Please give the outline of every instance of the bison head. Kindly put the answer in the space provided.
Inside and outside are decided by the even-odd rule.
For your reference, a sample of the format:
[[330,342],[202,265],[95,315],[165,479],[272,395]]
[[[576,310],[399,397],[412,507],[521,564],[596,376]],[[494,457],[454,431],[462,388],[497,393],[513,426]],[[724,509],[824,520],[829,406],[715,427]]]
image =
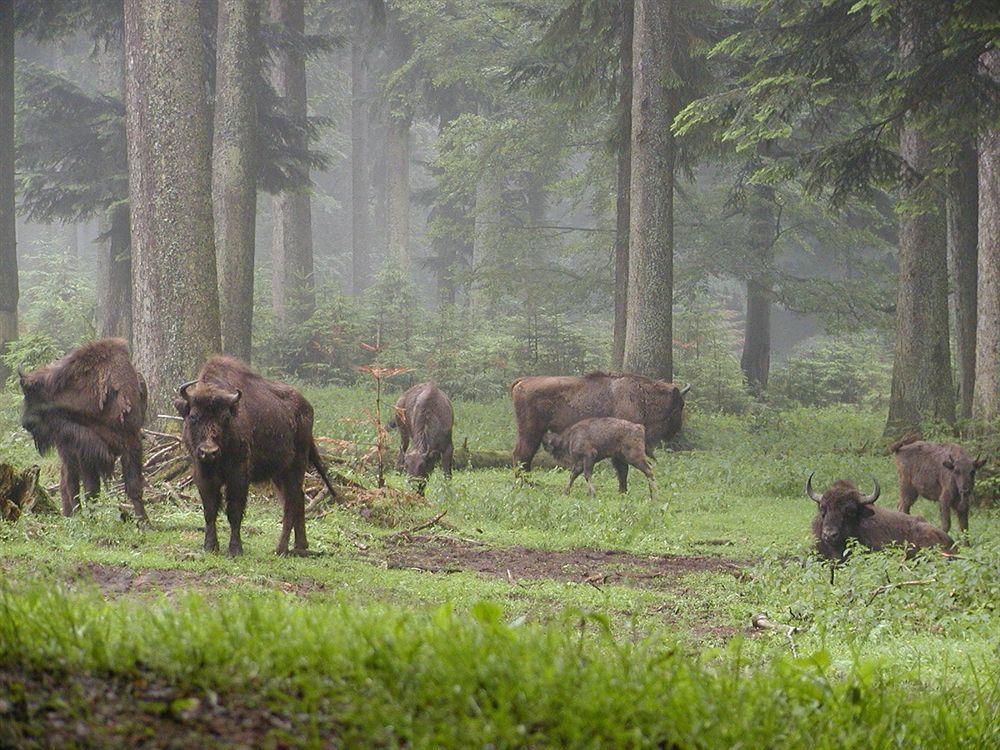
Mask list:
[[565,446],[565,442],[561,434],[550,431],[546,431],[543,436],[542,443],[546,451],[555,458],[558,459],[562,456]]
[[410,450],[405,454],[404,463],[406,473],[413,477],[426,479],[434,467],[436,463],[441,457],[441,452],[438,450],[433,450],[429,452],[425,452],[417,450]]
[[871,507],[880,495],[880,487],[878,481],[873,476],[874,490],[870,495],[862,495],[854,484],[840,479],[821,495],[812,488],[811,482],[814,472],[808,478],[805,489],[807,496],[818,505],[818,515],[813,526],[821,549],[827,556],[839,559],[843,557],[848,537],[856,537],[858,526],[864,518],[874,515],[875,510]]
[[971,497],[974,487],[976,471],[986,463],[986,459],[978,459],[974,461],[961,451],[959,456],[950,456],[943,461],[943,465],[952,475],[959,493],[962,499],[968,501]]
[[242,393],[238,389],[234,392],[223,389],[213,384],[190,381],[179,388],[179,398],[175,399],[175,406],[178,412],[184,419],[185,438],[190,450],[200,462],[208,464],[215,462],[222,456],[223,448],[228,441],[231,428],[231,421],[235,416]]
[[45,387],[45,383],[39,372],[24,374],[18,366],[19,383],[24,397],[22,409],[21,424],[24,429],[31,434],[37,450],[43,454],[49,451],[55,444],[57,421],[55,417],[53,405]]

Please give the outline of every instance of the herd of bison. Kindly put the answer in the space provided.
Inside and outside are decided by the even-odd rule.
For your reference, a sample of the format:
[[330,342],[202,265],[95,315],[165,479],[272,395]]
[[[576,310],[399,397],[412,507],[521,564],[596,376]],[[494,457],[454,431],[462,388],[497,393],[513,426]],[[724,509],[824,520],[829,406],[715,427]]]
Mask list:
[[[282,527],[276,549],[277,554],[304,554],[307,549],[303,479],[310,464],[334,493],[313,438],[313,407],[291,386],[263,378],[240,360],[220,355],[209,358],[195,380],[180,385],[174,404],[183,421],[183,442],[191,457],[193,478],[201,497],[205,521],[205,550],[218,551],[216,519],[223,504],[230,525],[229,556],[243,553],[240,531],[250,482],[272,481],[283,504]],[[104,339],[82,346],[61,359],[31,373],[18,372],[24,399],[22,421],[40,453],[55,448],[61,460],[60,490],[63,515],[71,515],[77,507],[81,481],[86,494],[93,497],[120,457],[125,490],[139,522],[147,520],[142,494],[142,430],[148,401],[145,381],[132,365],[124,340]],[[652,447],[675,436],[681,428],[686,387],[631,374],[596,373],[585,376],[536,376],[519,378],[510,386],[519,437],[512,458],[517,472],[528,471],[541,444],[571,472],[567,492],[582,472],[593,496],[591,474],[595,463],[610,458],[623,492],[627,489],[628,467],[635,466],[648,478],[651,497],[656,488],[649,462]],[[950,551],[955,544],[948,534],[952,509],[965,533],[976,472],[986,459],[973,460],[957,443],[929,443],[910,437],[894,444],[900,492],[898,511],[874,506],[881,490],[876,479],[872,493],[864,496],[852,482],[839,479],[822,494],[813,489],[811,474],[804,489],[818,507],[812,526],[818,552],[834,561],[843,558],[849,538],[873,550],[892,544],[902,545],[910,552],[935,545]],[[409,388],[398,400],[390,426],[399,429],[401,445],[396,467],[413,477],[421,489],[439,461],[446,476],[451,474],[453,411],[448,397],[431,382]],[[918,495],[939,503],[941,528],[908,513]]]

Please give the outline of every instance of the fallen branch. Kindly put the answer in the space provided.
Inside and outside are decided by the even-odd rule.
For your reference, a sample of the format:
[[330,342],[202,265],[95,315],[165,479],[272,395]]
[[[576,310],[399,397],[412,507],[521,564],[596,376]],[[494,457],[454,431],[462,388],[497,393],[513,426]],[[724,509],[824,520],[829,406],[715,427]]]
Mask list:
[[937,582],[936,578],[912,580],[884,584],[875,589],[869,597],[867,605],[871,604],[877,596],[895,588],[911,586],[926,585]]
[[783,631],[789,642],[793,657],[797,658],[797,652],[793,637],[794,633],[801,631],[797,627],[770,621],[765,613],[759,613],[751,616],[751,624],[755,629],[768,630]]
[[448,511],[444,510],[436,516],[413,527],[403,531],[395,533],[387,537],[386,540],[394,539],[398,537],[407,537],[416,532],[430,527],[438,523]]

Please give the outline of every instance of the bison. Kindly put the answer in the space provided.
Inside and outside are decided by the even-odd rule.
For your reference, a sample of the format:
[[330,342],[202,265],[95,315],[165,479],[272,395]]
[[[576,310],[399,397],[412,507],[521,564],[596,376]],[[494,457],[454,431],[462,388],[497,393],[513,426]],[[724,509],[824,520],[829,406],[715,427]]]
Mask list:
[[263,378],[241,360],[216,354],[207,361],[196,380],[183,384],[175,403],[178,413],[184,418],[183,441],[192,458],[194,480],[201,496],[206,527],[204,546],[205,551],[219,551],[216,522],[225,486],[225,509],[230,525],[229,556],[235,556],[243,553],[240,531],[250,483],[272,480],[283,503],[282,529],[276,549],[278,555],[287,555],[290,536],[295,531],[294,554],[304,554],[307,549],[303,481],[307,465],[312,464],[332,494],[336,494],[320,458],[312,435],[313,409],[309,402],[290,386]]
[[893,444],[890,449],[895,453],[899,488],[898,510],[907,514],[918,496],[922,496],[939,504],[941,527],[945,532],[950,531],[950,510],[955,509],[961,532],[968,532],[968,514],[974,486],[976,471],[986,463],[985,459],[972,460],[962,447],[953,443],[936,443],[926,442],[911,436]]
[[395,416],[388,427],[398,426],[400,434],[400,447],[395,468],[417,478],[419,488],[422,493],[427,478],[440,460],[446,477],[451,478],[453,451],[452,435],[454,419],[452,406],[448,397],[433,383],[426,382],[411,387],[401,395],[395,404]]
[[126,494],[131,501],[136,518],[142,522],[148,521],[142,498],[143,483],[141,430],[145,419],[148,395],[145,381],[132,365],[125,340],[103,339],[83,345],[61,359],[28,374],[17,371],[24,398],[21,424],[32,436],[36,447],[42,455],[55,447],[61,461],[60,491],[63,515],[70,516],[76,509],[81,480],[88,499],[100,491],[101,478],[111,476],[116,459],[120,457]]
[[591,497],[595,497],[595,491],[591,478],[593,467],[598,461],[608,458],[635,467],[644,473],[648,480],[651,499],[656,489],[653,473],[649,465],[646,450],[645,428],[640,424],[614,418],[592,418],[579,421],[560,434],[549,431],[543,436],[543,446],[556,460],[572,470],[565,492],[568,495],[576,478],[583,472]]
[[[581,420],[599,417],[613,417],[643,425],[645,429],[646,453],[662,442],[673,438],[680,429],[685,396],[691,385],[681,388],[674,384],[629,373],[593,373],[586,376],[534,376],[518,378],[510,387],[518,429],[518,441],[513,452],[513,462],[516,469],[530,470],[532,461],[546,431],[561,432]],[[618,476],[620,491],[627,490],[628,463],[616,456],[612,461]]]
[[921,548],[940,546],[950,551],[955,543],[946,533],[921,518],[874,506],[880,492],[879,482],[875,478],[873,493],[864,497],[853,483],[840,479],[821,495],[812,489],[812,472],[805,486],[806,495],[818,505],[818,511],[811,525],[819,553],[828,559],[839,560],[844,557],[847,539],[853,538],[866,547],[876,551],[892,544],[904,544],[908,558]]

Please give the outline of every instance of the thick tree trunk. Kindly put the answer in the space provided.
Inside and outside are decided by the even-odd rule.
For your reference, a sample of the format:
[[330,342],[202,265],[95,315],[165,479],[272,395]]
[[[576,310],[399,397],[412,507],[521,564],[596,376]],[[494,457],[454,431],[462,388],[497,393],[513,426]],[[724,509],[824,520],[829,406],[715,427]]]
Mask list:
[[97,332],[102,337],[121,337],[132,343],[132,268],[130,243],[129,210],[127,205],[119,205],[110,210],[110,221],[102,219],[102,230],[103,240],[97,252]]
[[776,238],[774,192],[771,187],[763,186],[754,190],[750,212],[750,253],[754,269],[746,285],[747,304],[741,367],[747,386],[757,398],[763,397],[767,388],[769,374],[771,347],[770,326],[772,302],[772,281],[770,272],[773,261],[774,244]]
[[351,120],[352,230],[352,294],[357,297],[372,284],[372,267],[369,236],[371,187],[369,175],[368,150],[369,118],[369,76],[368,67],[370,24],[369,19],[369,0],[353,0],[352,7],[351,84],[352,103]]
[[[17,307],[19,296],[15,219],[14,76],[15,70],[13,0],[0,0],[0,354],[5,353],[8,343],[18,338]],[[8,374],[4,365],[0,363],[0,384],[4,381]]]
[[251,355],[256,207],[256,107],[255,84],[258,73],[256,63],[259,15],[258,0],[219,0],[213,151],[213,198],[216,248],[218,261],[220,314],[223,351],[249,362]]
[[619,104],[620,128],[618,136],[617,163],[616,229],[614,248],[614,291],[613,364],[614,369],[622,369],[624,363],[627,311],[628,287],[630,204],[631,152],[631,118],[633,87],[633,51],[634,0],[620,0],[622,31],[620,46],[620,81]]
[[[439,191],[430,215],[443,224],[443,231],[433,232],[430,240],[435,259],[435,278],[438,301],[443,304],[456,304],[458,297],[458,274],[460,269],[470,263],[473,254],[472,239],[474,228],[470,207],[464,194],[444,195]],[[469,110],[461,86],[456,86],[446,94],[442,93],[442,103],[439,108],[439,144],[443,142],[440,137],[456,119]]]
[[210,120],[206,95],[202,32],[198,0],[125,0],[126,111],[132,248],[134,347],[133,358],[149,384],[151,414],[167,409],[177,385],[195,376],[207,357],[220,349],[220,328],[211,196]]
[[[1000,129],[994,128],[982,134],[979,141],[978,294],[978,318],[976,348],[976,370],[972,412],[973,419],[988,431],[997,432],[1000,418]],[[981,61],[995,82],[1000,81],[1000,50],[994,49],[982,55]]]
[[678,41],[678,32],[674,20],[675,0],[636,0],[633,49],[634,73],[631,157],[628,310],[624,357],[624,370],[667,380],[672,380],[673,202],[673,187],[676,151],[671,125],[679,107],[677,91],[669,82],[673,74],[670,55]]
[[977,308],[978,179],[977,154],[972,143],[966,142],[956,155],[955,163],[947,181],[947,211],[949,275],[951,280],[951,308],[954,331],[958,387],[959,416],[964,419],[971,418],[975,376]]
[[[899,225],[899,270],[896,339],[886,436],[896,436],[919,428],[926,418],[954,423],[954,392],[952,386],[948,324],[946,223],[943,188],[933,174],[933,144],[921,130],[915,116],[908,114],[900,131],[900,153],[905,167],[899,196],[904,208]],[[908,0],[901,7],[900,53],[904,68],[911,64],[931,28],[918,1]],[[923,210],[918,214],[907,209],[907,203],[920,196]]]
[[[300,322],[311,316],[315,301],[314,284],[313,241],[311,222],[311,203],[309,193],[304,190],[282,192],[273,199],[272,272],[272,300],[275,313],[280,321],[288,323]],[[303,55],[292,50],[285,50],[277,54],[274,67],[273,80],[278,95],[284,99],[286,108],[294,116],[304,119],[307,113],[305,59]],[[271,20],[292,33],[305,34],[304,0],[270,0]],[[293,145],[304,149],[308,144],[304,141]]]

